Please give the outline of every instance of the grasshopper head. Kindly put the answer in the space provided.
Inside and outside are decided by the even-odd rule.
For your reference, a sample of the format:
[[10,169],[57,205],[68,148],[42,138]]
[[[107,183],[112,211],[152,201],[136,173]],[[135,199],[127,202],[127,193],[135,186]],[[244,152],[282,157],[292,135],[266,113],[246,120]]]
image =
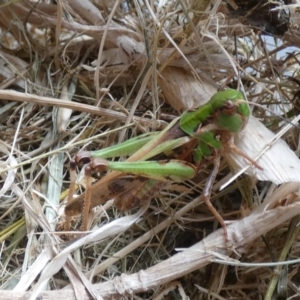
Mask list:
[[211,122],[215,124],[218,128],[222,129],[226,129],[232,132],[238,132],[243,128],[247,121],[250,115],[250,110],[248,105],[244,98],[242,93],[236,90],[229,89],[217,93],[205,104],[201,106],[194,111],[187,111],[181,116],[179,124],[182,131],[189,135],[193,135],[199,126],[205,122]]
[[242,93],[236,90],[229,89],[225,91],[217,93],[211,98],[210,102],[213,112],[215,112],[215,115],[217,126],[221,128],[226,129],[232,132],[239,132],[246,125],[247,121],[250,116],[250,109],[247,103],[244,98]]

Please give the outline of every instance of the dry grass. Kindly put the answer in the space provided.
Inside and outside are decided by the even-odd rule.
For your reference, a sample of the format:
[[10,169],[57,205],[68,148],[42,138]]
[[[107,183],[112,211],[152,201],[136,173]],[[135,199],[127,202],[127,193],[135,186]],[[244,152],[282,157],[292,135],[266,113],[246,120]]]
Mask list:
[[[0,25],[1,33],[0,56],[1,174],[0,210],[1,272],[1,299],[30,299],[40,294],[45,299],[97,297],[120,299],[243,299],[289,299],[299,299],[300,274],[298,261],[282,266],[256,264],[292,260],[300,256],[298,228],[300,208],[299,197],[300,177],[297,183],[286,183],[280,186],[243,175],[222,192],[217,189],[231,171],[224,159],[211,198],[225,220],[231,221],[228,227],[229,243],[225,242],[222,230],[217,230],[218,224],[200,197],[209,170],[204,170],[196,180],[183,186],[174,185],[163,191],[138,211],[118,212],[109,200],[103,207],[94,208],[89,220],[91,233],[66,240],[61,228],[64,218],[59,202],[66,198],[69,181],[68,162],[78,151],[104,148],[145,132],[160,130],[171,120],[185,110],[203,104],[217,91],[227,86],[244,90],[249,101],[264,106],[253,108],[253,114],[275,133],[284,125],[278,114],[290,122],[299,112],[299,60],[299,50],[300,40],[296,9],[292,11],[290,28],[282,37],[262,36],[259,31],[225,16],[227,9],[220,1],[196,1],[194,5],[181,1],[100,1],[61,1],[56,5],[26,1],[7,1],[0,8]],[[299,150],[299,127],[293,127],[284,137],[293,151]],[[281,157],[274,157],[274,165],[285,160],[283,152]]]

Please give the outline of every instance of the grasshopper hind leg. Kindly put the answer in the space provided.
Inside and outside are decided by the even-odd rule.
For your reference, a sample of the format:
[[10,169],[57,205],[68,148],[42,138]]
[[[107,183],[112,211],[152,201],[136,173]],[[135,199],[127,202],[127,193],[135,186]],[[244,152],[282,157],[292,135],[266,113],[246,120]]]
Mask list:
[[81,222],[82,222],[80,230],[82,231],[86,231],[88,226],[88,218],[91,205],[91,188],[92,184],[91,167],[88,165],[85,170],[86,187],[85,196],[82,213],[81,216]]
[[[70,183],[69,187],[68,202],[69,203],[73,200],[73,196],[75,192],[76,180],[76,175],[75,168],[70,167]],[[71,226],[71,216],[70,216],[66,214],[66,218],[64,226],[64,230],[66,231],[69,231]]]
[[[81,221],[82,225],[81,226],[81,230],[87,230],[87,223],[91,200],[91,189],[92,181],[91,176],[92,168],[90,167],[91,157],[90,152],[84,151],[79,153],[71,160],[70,165],[70,182],[68,200],[69,205],[73,200],[73,195],[75,194],[76,180],[76,167],[84,164],[88,164],[85,171],[86,185],[86,190],[85,197],[82,209]],[[64,227],[65,231],[69,231],[71,226],[71,216],[68,214],[66,214],[66,219]]]

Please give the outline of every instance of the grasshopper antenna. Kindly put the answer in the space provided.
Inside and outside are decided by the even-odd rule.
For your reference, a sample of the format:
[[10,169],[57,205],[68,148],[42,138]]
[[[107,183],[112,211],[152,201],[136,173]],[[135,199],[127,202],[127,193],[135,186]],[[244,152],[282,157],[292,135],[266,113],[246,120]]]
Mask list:
[[292,121],[287,120],[286,118],[282,116],[275,113],[270,109],[267,108],[260,104],[256,103],[248,102],[249,105],[251,105],[259,107],[271,113],[279,118],[283,121],[290,125],[293,125],[291,126],[295,127],[300,130],[300,126],[297,125]]

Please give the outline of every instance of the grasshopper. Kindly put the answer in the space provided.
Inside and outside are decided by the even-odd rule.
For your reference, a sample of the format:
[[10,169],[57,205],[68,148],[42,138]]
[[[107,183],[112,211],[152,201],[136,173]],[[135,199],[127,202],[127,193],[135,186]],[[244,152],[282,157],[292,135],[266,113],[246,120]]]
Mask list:
[[[90,209],[104,203],[108,200],[114,198],[114,204],[117,209],[125,211],[140,206],[172,181],[179,182],[194,178],[199,170],[213,164],[214,168],[207,182],[203,192],[204,201],[222,226],[227,237],[226,227],[223,219],[210,202],[209,198],[212,186],[218,171],[221,156],[224,149],[228,147],[244,157],[258,168],[260,167],[249,157],[237,149],[231,142],[232,135],[241,131],[245,126],[250,115],[250,109],[241,92],[230,89],[215,94],[207,103],[194,110],[185,112],[171,123],[161,132],[141,135],[115,146],[92,152],[79,152],[71,161],[70,167],[71,181],[68,202],[65,209],[66,219],[65,229],[69,230],[71,217],[82,213],[82,230],[86,230],[88,216]],[[75,188],[75,167],[84,163],[88,163],[85,170],[87,183],[85,192],[73,200],[73,195]],[[91,173],[109,171],[109,173],[93,185],[91,185]],[[117,156],[130,156],[125,162],[113,162],[105,159]]]

